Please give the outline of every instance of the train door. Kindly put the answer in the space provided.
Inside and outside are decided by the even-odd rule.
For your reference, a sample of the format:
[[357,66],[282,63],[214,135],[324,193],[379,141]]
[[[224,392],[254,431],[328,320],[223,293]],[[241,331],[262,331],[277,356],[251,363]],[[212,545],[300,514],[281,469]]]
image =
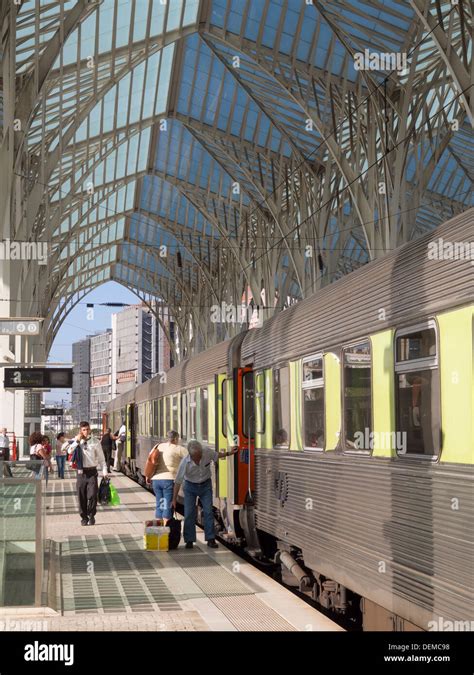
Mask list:
[[125,412],[126,436],[125,448],[126,450],[126,458],[132,458],[135,456],[134,449],[134,433],[133,433],[135,417],[134,412],[134,403],[129,403],[131,404],[127,404]]
[[254,440],[255,419],[254,414],[254,373],[251,367],[234,369],[234,437],[232,445],[238,444],[239,452],[231,458],[234,462],[234,504],[242,505],[251,497],[255,488],[254,465],[254,453],[255,449]]
[[[228,383],[226,374],[217,374],[215,377],[215,446],[218,451],[227,451],[227,401],[226,392]],[[218,459],[216,474],[216,496],[224,500],[228,496],[227,485],[227,466],[228,458]]]

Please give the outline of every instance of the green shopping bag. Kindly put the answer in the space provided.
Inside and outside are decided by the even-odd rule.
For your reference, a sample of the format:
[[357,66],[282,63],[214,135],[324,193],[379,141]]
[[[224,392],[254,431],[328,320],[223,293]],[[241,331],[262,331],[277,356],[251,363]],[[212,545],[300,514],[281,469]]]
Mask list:
[[119,495],[115,487],[111,482],[110,485],[110,498],[109,505],[113,506],[117,506],[121,503]]

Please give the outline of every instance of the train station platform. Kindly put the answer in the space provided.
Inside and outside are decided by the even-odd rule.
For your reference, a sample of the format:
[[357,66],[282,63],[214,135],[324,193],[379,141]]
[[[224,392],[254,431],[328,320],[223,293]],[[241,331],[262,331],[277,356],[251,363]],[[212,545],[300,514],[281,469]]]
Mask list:
[[54,609],[49,607],[1,609],[2,617],[13,631],[30,624],[33,630],[66,631],[342,631],[340,627],[265,574],[222,545],[216,550],[208,549],[198,528],[198,541],[193,550],[186,550],[182,542],[177,550],[169,552],[144,551],[143,546],[144,521],[154,516],[154,495],[122,475],[116,474],[111,478],[120,495],[121,506],[98,506],[95,526],[81,526],[75,491],[75,476],[70,471],[65,480],[50,479],[46,495],[46,539],[51,540],[49,574],[55,574]]

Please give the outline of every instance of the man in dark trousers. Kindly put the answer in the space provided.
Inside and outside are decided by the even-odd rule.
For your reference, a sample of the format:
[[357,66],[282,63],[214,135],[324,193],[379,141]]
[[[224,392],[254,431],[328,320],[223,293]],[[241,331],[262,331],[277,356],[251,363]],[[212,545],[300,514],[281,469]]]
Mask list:
[[238,446],[228,451],[217,451],[203,446],[197,440],[193,439],[188,444],[188,455],[181,460],[175,480],[172,505],[176,511],[177,499],[181,484],[184,482],[184,538],[187,550],[193,548],[196,537],[196,501],[199,496],[202,505],[204,521],[205,538],[210,548],[218,548],[215,537],[211,472],[211,464],[219,459],[233,455],[238,452]]
[[89,423],[83,420],[80,424],[80,432],[70,447],[73,452],[72,461],[77,465],[77,492],[80,510],[81,524],[85,526],[90,525],[95,525],[95,520],[98,492],[98,474],[97,467],[101,464],[103,476],[107,477],[107,467],[105,458],[99,441],[91,436],[91,431]]

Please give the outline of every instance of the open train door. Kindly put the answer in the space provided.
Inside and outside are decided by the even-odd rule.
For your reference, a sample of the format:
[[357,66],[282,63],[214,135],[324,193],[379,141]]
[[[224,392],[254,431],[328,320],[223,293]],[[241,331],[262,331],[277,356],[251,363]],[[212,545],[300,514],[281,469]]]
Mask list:
[[[227,388],[227,375],[224,373],[215,375],[215,441],[217,450],[223,452],[227,451],[227,398],[226,394]],[[218,459],[216,474],[216,487],[215,494],[220,500],[224,500],[228,497],[227,484],[227,466],[228,458]]]
[[239,524],[245,536],[246,550],[252,557],[260,558],[262,553],[255,522],[254,498],[255,494],[255,408],[254,404],[255,394],[255,378],[253,368],[246,367],[234,369],[234,409],[236,413],[234,417],[235,431],[234,442],[239,446],[239,452],[233,457],[234,463],[234,485],[233,496],[234,504],[239,505]]
[[126,405],[125,423],[126,428],[125,455],[130,466],[130,460],[135,458],[134,447],[133,439],[134,437],[133,433],[134,419],[134,403],[130,403]]
[[239,446],[239,452],[233,457],[234,463],[234,479],[233,502],[237,505],[244,505],[252,495],[255,488],[254,464],[254,454],[255,450],[254,435],[255,422],[254,413],[254,373],[252,367],[234,369],[234,409],[236,413],[234,417],[234,438],[229,446]]

